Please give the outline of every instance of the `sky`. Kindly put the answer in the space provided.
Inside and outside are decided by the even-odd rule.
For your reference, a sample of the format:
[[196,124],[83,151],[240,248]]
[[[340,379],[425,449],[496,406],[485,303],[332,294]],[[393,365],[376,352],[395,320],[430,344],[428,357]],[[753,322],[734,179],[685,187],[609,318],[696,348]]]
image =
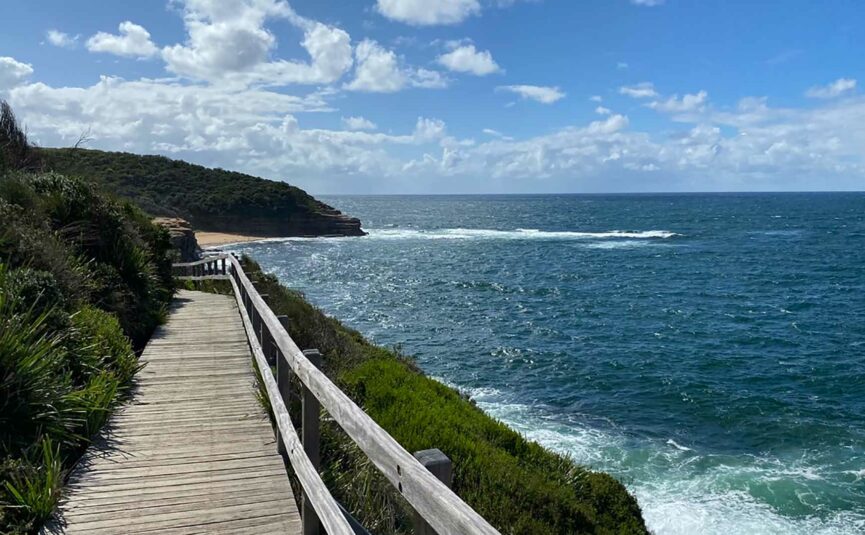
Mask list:
[[294,0],[151,0],[144,2],[37,0],[6,4],[0,26],[0,98],[8,100],[33,140],[43,146],[71,146],[83,136],[87,147],[166,156],[289,182],[316,194],[365,193],[545,193],[689,191],[864,190],[865,181],[865,7],[860,0]]

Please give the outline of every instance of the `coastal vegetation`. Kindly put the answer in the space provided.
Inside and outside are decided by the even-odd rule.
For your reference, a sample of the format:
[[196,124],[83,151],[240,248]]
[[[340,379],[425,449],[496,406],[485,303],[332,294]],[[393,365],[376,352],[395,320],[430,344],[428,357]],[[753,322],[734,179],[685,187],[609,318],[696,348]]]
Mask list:
[[10,108],[0,101],[0,283],[0,533],[32,533],[38,529],[54,508],[64,478],[127,391],[139,366],[136,354],[164,315],[173,290],[170,268],[170,246],[166,231],[150,223],[150,218],[132,203],[111,198],[88,181],[40,171],[38,156],[17,124]]
[[[607,474],[591,471],[526,439],[503,424],[486,415],[459,392],[425,376],[410,359],[399,351],[370,344],[361,334],[322,313],[297,292],[280,284],[276,277],[260,272],[260,267],[251,258],[243,258],[245,270],[254,276],[257,286],[274,312],[289,317],[289,333],[301,348],[318,348],[323,355],[323,371],[377,422],[409,451],[438,448],[454,461],[454,491],[504,534],[593,533],[643,534],[647,532],[638,504],[622,484]],[[325,418],[322,425],[322,463],[324,480],[333,493],[371,532],[385,534],[411,533],[411,509],[334,422]],[[228,286],[209,280],[189,287],[228,293]],[[289,408],[294,418],[300,413],[299,404]]]
[[119,196],[133,201],[142,209],[153,216],[180,217],[189,221],[196,230],[237,233],[259,236],[325,235],[361,235],[360,222],[317,200],[301,189],[283,182],[267,180],[242,173],[209,168],[159,156],[150,156],[76,148],[43,148],[36,151],[42,168],[72,176],[81,176],[98,182],[101,187]]

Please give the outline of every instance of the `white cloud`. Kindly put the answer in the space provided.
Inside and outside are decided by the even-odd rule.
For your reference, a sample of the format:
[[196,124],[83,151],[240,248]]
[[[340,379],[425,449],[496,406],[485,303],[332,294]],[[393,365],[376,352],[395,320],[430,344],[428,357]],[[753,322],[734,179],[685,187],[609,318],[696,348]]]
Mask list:
[[443,138],[445,136],[446,126],[444,122],[438,119],[432,119],[421,117],[419,117],[416,124],[413,136],[419,142],[435,140]]
[[632,86],[623,86],[619,88],[619,93],[630,97],[639,99],[644,98],[655,98],[659,96],[651,82],[642,82]]
[[398,57],[393,51],[386,49],[373,40],[367,39],[358,44],[355,50],[356,66],[354,79],[343,87],[353,91],[388,93],[396,92],[408,87],[440,88],[447,86],[447,81],[438,72],[425,69],[413,69],[402,66]]
[[[274,0],[235,0],[227,3],[214,0],[186,0],[184,7],[184,21],[188,35],[187,42],[163,48],[162,55],[168,70],[190,78],[247,85],[258,82],[272,85],[333,83],[338,80],[353,65],[350,35],[343,30],[301,17],[294,12],[287,3]],[[310,61],[282,60],[270,61],[268,56],[277,44],[276,38],[264,25],[269,18],[285,19],[304,32],[301,45],[310,57]]]
[[597,106],[594,112],[600,115],[609,115],[612,113],[610,109],[603,106]]
[[506,135],[499,131],[490,128],[486,128],[482,130],[483,133],[496,138],[507,141],[513,141],[514,138]]
[[493,59],[490,51],[478,51],[473,44],[468,44],[453,48],[450,52],[441,55],[437,58],[437,62],[452,71],[473,74],[477,76],[483,76],[494,73],[501,72],[501,68]]
[[350,117],[343,117],[342,120],[343,125],[349,130],[357,131],[360,130],[377,130],[377,125],[371,121],[361,116],[352,116]]
[[20,62],[11,57],[0,57],[0,91],[2,91],[13,88],[23,83],[34,71],[30,64]]
[[617,62],[616,67],[617,69],[621,70],[625,70],[629,68],[629,64],[626,62]]
[[601,96],[599,95],[594,95],[590,97],[589,98],[590,101],[599,103],[603,100]]
[[68,34],[57,30],[51,29],[46,32],[46,39],[51,45],[63,48],[74,48],[77,44],[80,35],[71,36]]
[[825,86],[816,86],[811,88],[806,91],[806,96],[813,98],[817,98],[826,99],[838,97],[855,89],[857,83],[856,79],[840,78],[835,81]]
[[128,57],[145,58],[154,56],[158,50],[151,40],[149,32],[141,26],[128,21],[124,21],[118,25],[119,35],[100,32],[89,38],[86,43],[87,49],[92,52],[101,52]]
[[567,95],[557,87],[526,85],[509,85],[507,86],[499,86],[496,90],[510,92],[518,95],[524,99],[529,99],[546,104],[553,104]]
[[648,106],[655,110],[667,113],[686,113],[703,111],[708,100],[708,94],[704,89],[695,94],[686,94],[680,98],[676,94],[665,100],[651,102]]
[[478,0],[377,0],[376,8],[379,13],[388,18],[397,21],[417,26],[455,24],[461,22],[470,16],[478,14],[482,8]]
[[319,95],[300,97],[262,90],[237,91],[213,86],[187,85],[176,82],[153,80],[126,81],[120,78],[103,76],[98,83],[88,87],[52,87],[40,82],[20,86],[9,92],[9,100],[14,109],[34,125],[33,133],[38,143],[49,146],[63,146],[75,141],[81,132],[90,127],[95,145],[101,148],[148,153],[158,152],[171,153],[186,151],[219,151],[241,147],[239,132],[256,124],[280,121],[288,114],[306,111],[323,111],[331,109]]
[[400,67],[396,54],[392,51],[385,49],[373,40],[364,40],[355,48],[356,64],[355,78],[345,87],[351,90],[373,92],[398,92],[408,84],[408,76]]
[[662,5],[665,3],[665,0],[630,0],[632,4],[640,6],[650,7],[654,7]]

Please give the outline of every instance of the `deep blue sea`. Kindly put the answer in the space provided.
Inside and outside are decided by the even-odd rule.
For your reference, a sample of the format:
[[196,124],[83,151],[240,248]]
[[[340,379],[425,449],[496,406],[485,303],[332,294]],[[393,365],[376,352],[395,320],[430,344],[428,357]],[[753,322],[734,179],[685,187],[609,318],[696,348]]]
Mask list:
[[382,345],[400,345],[429,375],[469,393],[485,411],[536,441],[619,478],[636,494],[650,528],[659,534],[808,534],[865,533],[865,193],[845,194],[756,194],[330,197],[323,200],[360,219],[371,235],[361,238],[271,240],[232,248],[249,253],[289,285],[303,291],[317,305]]

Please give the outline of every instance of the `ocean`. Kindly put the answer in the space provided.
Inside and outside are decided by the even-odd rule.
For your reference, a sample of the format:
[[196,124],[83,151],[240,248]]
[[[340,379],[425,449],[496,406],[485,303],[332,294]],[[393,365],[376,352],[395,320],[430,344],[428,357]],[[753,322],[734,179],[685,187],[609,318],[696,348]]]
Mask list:
[[370,236],[360,238],[280,239],[229,247],[250,254],[288,285],[303,291],[312,302],[381,345],[402,347],[430,375],[469,394],[483,410],[533,440],[619,478],[637,497],[649,526],[656,534],[844,534],[865,532],[865,193],[793,193],[789,194],[685,194],[488,196],[341,196],[322,199],[362,221]]

